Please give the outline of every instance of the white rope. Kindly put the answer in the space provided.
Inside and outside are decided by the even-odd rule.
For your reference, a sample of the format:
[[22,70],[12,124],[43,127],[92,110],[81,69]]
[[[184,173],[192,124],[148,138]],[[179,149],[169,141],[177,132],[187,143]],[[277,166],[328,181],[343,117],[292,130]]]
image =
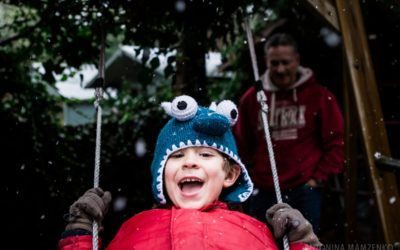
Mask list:
[[[102,113],[102,109],[100,105],[100,101],[102,94],[102,89],[100,88],[96,88],[95,93],[97,100],[96,98],[95,105],[94,103],[97,113],[97,117],[96,136],[95,157],[94,179],[94,188],[95,188],[99,187],[100,171],[100,165],[101,143],[101,135]],[[93,220],[92,229],[92,248],[93,250],[97,250],[98,248],[98,235],[99,227],[97,222]]]
[[248,18],[245,18],[244,22],[247,38],[249,48],[250,52],[251,59],[253,72],[255,81],[261,80],[260,79],[259,72],[257,63],[256,59],[256,55],[255,51],[253,38]]
[[98,101],[98,100],[95,101],[95,105],[97,112],[97,118],[96,137],[95,156],[95,160],[94,179],[94,188],[100,187],[99,186],[100,167],[101,141],[101,134],[102,114],[102,109]]
[[[268,107],[266,103],[267,100],[263,91],[259,91],[257,94],[257,98],[261,105],[262,114],[262,118],[265,135],[265,139],[267,143],[267,145],[269,156],[274,186],[276,195],[277,203],[282,203],[282,199],[280,187],[279,183],[279,179],[277,171],[275,158],[273,148],[272,141],[270,135],[269,126],[267,118]],[[259,93],[262,92],[263,94]]]
[[[103,88],[105,77],[105,32],[102,26],[101,33],[101,44],[99,62],[99,77],[96,82],[97,86],[95,86],[95,100],[94,104],[96,111],[97,115],[96,132],[95,159],[94,178],[94,188],[99,188],[100,170],[100,165],[101,143],[101,135],[102,113],[102,109],[100,103],[103,98]],[[93,220],[92,229],[92,250],[98,250],[98,240],[99,226],[97,221]]]
[[[257,100],[260,104],[261,108],[261,113],[263,125],[264,130],[265,138],[267,145],[270,163],[273,179],[274,186],[277,202],[278,203],[282,203],[281,189],[280,189],[278,173],[277,172],[276,163],[274,154],[272,142],[270,134],[268,120],[267,121],[268,113],[268,109],[267,98],[262,87],[257,92]],[[244,18],[244,22],[251,59],[254,76],[256,82],[260,80],[254,45],[253,37],[251,32],[248,18]],[[285,235],[283,238],[284,249],[289,250],[289,245],[287,236]]]

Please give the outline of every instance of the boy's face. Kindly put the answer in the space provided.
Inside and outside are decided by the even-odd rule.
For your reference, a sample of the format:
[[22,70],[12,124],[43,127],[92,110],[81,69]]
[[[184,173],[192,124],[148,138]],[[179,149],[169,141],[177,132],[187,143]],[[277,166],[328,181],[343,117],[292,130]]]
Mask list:
[[281,46],[271,47],[269,48],[266,55],[266,64],[270,71],[270,76],[273,83],[278,87],[283,89],[291,87],[295,83],[297,79],[297,70],[300,63],[299,56],[295,49],[291,46]]
[[167,161],[164,172],[166,190],[170,199],[176,207],[191,209],[200,209],[217,200],[223,188],[233,185],[240,173],[240,169],[238,165],[233,174],[226,173],[223,169],[225,160],[219,152],[211,148],[205,147],[190,147],[174,152]]

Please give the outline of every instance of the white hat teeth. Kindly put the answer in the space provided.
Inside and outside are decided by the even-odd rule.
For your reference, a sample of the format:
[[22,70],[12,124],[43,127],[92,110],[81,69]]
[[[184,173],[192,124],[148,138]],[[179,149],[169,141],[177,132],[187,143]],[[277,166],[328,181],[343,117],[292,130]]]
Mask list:
[[226,147],[224,151],[225,153],[229,155],[229,149]]
[[212,147],[217,148],[218,148],[217,144],[214,142],[212,145]]
[[204,139],[203,144],[204,146],[208,147],[209,146],[205,140]]
[[192,146],[193,145],[191,141],[192,140],[187,140],[187,144],[188,146]]
[[184,142],[180,142],[179,145],[180,149],[181,148],[186,146]]
[[174,151],[178,150],[178,148],[174,143],[172,146],[172,151]]
[[202,145],[200,141],[196,139],[195,144],[197,146],[201,146]]
[[[158,191],[157,197],[159,198],[161,204],[165,204],[166,202],[166,200],[163,193],[163,177],[162,173],[163,171],[163,167],[160,167],[161,168],[157,171],[158,173],[156,180],[157,184],[156,187]],[[163,166],[164,162],[164,161],[160,164],[163,164],[160,166]]]

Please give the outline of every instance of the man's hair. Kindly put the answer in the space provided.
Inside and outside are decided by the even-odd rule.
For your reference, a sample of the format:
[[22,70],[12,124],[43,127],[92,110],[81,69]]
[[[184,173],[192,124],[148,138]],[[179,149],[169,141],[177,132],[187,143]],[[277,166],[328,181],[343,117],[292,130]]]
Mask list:
[[272,35],[267,41],[264,47],[264,50],[266,54],[268,50],[268,49],[272,47],[283,46],[290,46],[294,48],[295,52],[298,52],[298,49],[297,44],[293,37],[291,35],[284,33],[277,33],[273,35]]

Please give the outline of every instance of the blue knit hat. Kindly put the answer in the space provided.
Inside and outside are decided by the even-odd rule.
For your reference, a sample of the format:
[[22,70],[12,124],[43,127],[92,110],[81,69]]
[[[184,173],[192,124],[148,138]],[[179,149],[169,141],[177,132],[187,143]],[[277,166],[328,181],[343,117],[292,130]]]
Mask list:
[[166,204],[166,199],[163,188],[164,172],[165,165],[167,160],[171,154],[178,150],[189,147],[210,147],[222,153],[238,164],[241,168],[241,172],[237,181],[221,199],[228,202],[243,202],[250,196],[253,190],[253,184],[244,165],[239,158],[235,141],[230,128],[236,123],[238,116],[238,111],[235,104],[231,101],[225,100],[218,104],[212,103],[209,108],[198,106],[196,101],[192,97],[185,95],[176,97],[172,102],[163,102],[161,105],[167,113],[172,117],[162,129],[159,134],[151,167],[152,177],[152,189],[155,199],[161,204]]

